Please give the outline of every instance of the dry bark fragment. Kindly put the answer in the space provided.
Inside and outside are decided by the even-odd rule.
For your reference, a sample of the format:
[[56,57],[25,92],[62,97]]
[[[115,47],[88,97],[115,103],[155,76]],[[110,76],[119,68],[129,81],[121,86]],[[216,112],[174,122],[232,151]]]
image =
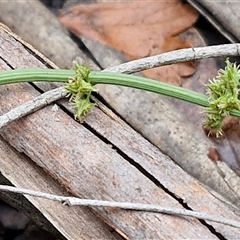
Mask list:
[[[13,63],[13,66],[18,67],[22,67],[25,65],[18,61],[17,61]],[[193,156],[195,160],[198,156],[198,154],[202,153],[201,148],[199,148],[199,153],[198,151],[195,156],[194,154]],[[184,129],[188,129],[188,125],[185,120],[184,122],[183,120],[183,124],[185,124],[186,128]],[[174,146],[175,143],[173,141],[169,141],[169,145],[170,144],[173,146]],[[126,92],[126,95],[123,95],[125,99],[129,96]],[[179,155],[179,151],[178,153],[175,153],[178,159]],[[175,152],[175,148],[174,147],[168,149],[172,150],[170,149],[173,149]],[[9,47],[8,45],[10,52],[12,52],[12,48],[10,51],[10,45]],[[170,117],[169,119],[173,119],[173,123],[175,121],[174,119]],[[26,62],[27,60],[29,56],[25,58]],[[197,142],[199,145],[199,140],[200,142],[199,138]],[[150,134],[149,133],[149,131],[148,133],[146,128],[146,133]],[[220,190],[224,192],[225,195],[225,190]],[[133,120],[131,121],[134,121],[134,117],[133,115]],[[203,148],[203,149],[205,153],[205,148]],[[9,58],[11,55],[12,54],[9,54]],[[187,137],[189,136],[186,136],[186,139],[188,139]],[[136,107],[139,109],[139,106]],[[198,170],[198,168],[194,169],[197,170]],[[175,108],[169,107],[173,109]],[[201,141],[205,141],[203,140],[201,139]],[[47,89],[47,87],[44,88]],[[165,104],[167,104],[166,101]],[[141,114],[141,113],[142,112],[138,113]],[[174,139],[175,138],[171,139],[174,140]],[[187,154],[186,157],[188,157]],[[205,177],[204,181],[206,179]],[[38,66],[40,65],[35,65]],[[117,110],[117,105],[116,108]],[[42,84],[41,86],[43,86]],[[189,140],[191,140],[190,138]],[[172,151],[168,151],[170,152]],[[161,101],[162,103],[162,100]],[[218,174],[217,175],[218,177]],[[234,199],[233,200],[234,202]]]
[[[173,206],[180,206],[177,201],[147,178],[117,152],[108,145],[112,142],[137,163],[140,159],[143,167],[170,188],[184,199],[184,194],[188,196],[186,200],[194,207],[205,207],[205,211],[209,213],[212,211],[220,213],[235,220],[239,218],[232,210],[210,194],[188,175],[148,142],[113,114],[104,113],[96,108],[87,118],[94,117],[96,121],[86,121],[91,131],[73,120],[60,109],[52,117],[52,108],[50,106],[10,125],[1,132],[4,138],[20,151],[26,154],[66,188],[75,195],[91,198],[122,201],[134,201],[154,203]],[[193,238],[200,237],[217,238],[206,227],[201,225],[198,221],[162,215],[132,212],[109,209],[95,209],[110,225],[115,226],[122,234],[132,238],[138,238],[149,237],[161,239],[175,239],[180,236]],[[27,84],[20,84],[0,87],[1,96],[4,100],[0,111],[4,112],[37,94],[35,90]],[[17,62],[12,61],[19,67],[36,66],[32,61],[32,56],[18,43],[11,39],[12,45],[8,43],[8,51],[19,49],[21,59]],[[240,235],[239,230],[215,224],[214,227],[226,237]],[[93,129],[102,134],[108,142],[104,142],[93,134]],[[6,61],[11,62],[8,54],[6,54]],[[36,65],[41,66],[40,62],[36,60]],[[30,60],[26,65],[26,59]],[[189,187],[193,192],[189,193]],[[1,56],[5,54],[1,51]]]
[[37,0],[26,0],[24,1],[18,0],[14,1],[0,1],[0,21],[4,22],[11,30],[19,35],[26,41],[32,43],[32,45],[50,59],[61,68],[70,68],[72,65],[72,61],[75,60],[86,63],[90,66],[93,66],[92,61],[87,58],[79,49],[77,45],[71,39],[67,34],[67,31],[63,29],[63,28],[59,22],[50,11],[46,8]]
[[[172,158],[177,161],[183,168],[195,177],[214,188],[217,191],[231,199],[232,202],[236,202],[236,198],[235,194],[227,191],[228,187],[226,183],[222,180],[218,173],[212,175],[212,170],[215,168],[207,157],[208,148],[213,145],[200,133],[196,134],[196,136],[192,136],[192,131],[197,130],[191,127],[183,116],[182,118],[175,107],[163,98],[155,95],[130,89],[131,90],[112,86],[101,86],[99,88],[103,96],[115,110],[119,112],[133,127],[139,131],[146,137]],[[10,24],[24,23],[25,19],[19,16],[19,21],[14,22],[6,15],[6,21],[11,21]],[[71,65],[72,57],[65,56],[64,60],[66,64]],[[159,131],[162,127],[161,124],[163,124],[163,131],[167,130],[164,135],[161,134],[162,140],[159,139]],[[203,158],[203,163],[196,161],[196,165],[192,164],[192,159],[197,160],[199,158]],[[49,42],[56,42],[59,40],[53,38],[49,38]],[[7,5],[13,12],[16,8],[14,6]],[[129,109],[140,109],[133,114]],[[184,139],[192,144],[187,144],[187,145],[180,139]],[[167,110],[166,114],[159,116],[159,114]],[[44,39],[43,38],[38,39],[41,44]],[[210,164],[210,173],[207,173],[206,169],[209,169]],[[19,66],[18,62],[15,62],[15,67]],[[169,139],[169,131],[173,133]],[[223,183],[223,187],[219,185],[219,181]],[[183,131],[171,131],[177,129],[182,130]],[[4,12],[0,15],[5,18]],[[38,28],[34,27],[31,31],[33,31]],[[155,126],[154,121],[159,122]],[[22,29],[19,24],[18,30]],[[210,174],[211,174],[211,181],[208,176]],[[103,54],[102,59],[103,60],[105,56]],[[177,127],[182,124],[181,128]],[[10,51],[8,55],[12,55]],[[114,101],[118,98],[118,102]],[[153,114],[151,118],[149,114]],[[217,180],[213,180],[216,176]],[[133,108],[133,103],[136,106]],[[176,113],[175,116],[171,113]],[[179,150],[176,147],[178,144]],[[178,120],[177,116],[181,118]],[[32,4],[36,4],[34,1]],[[183,156],[180,159],[179,156]]]

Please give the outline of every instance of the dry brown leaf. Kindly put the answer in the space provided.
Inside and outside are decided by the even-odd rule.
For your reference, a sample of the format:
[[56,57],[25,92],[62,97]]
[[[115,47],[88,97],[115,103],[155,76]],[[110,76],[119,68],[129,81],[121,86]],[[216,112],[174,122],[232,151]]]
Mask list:
[[[139,1],[119,3],[101,3],[86,5],[78,5],[70,9],[59,17],[63,25],[75,33],[98,41],[114,48],[121,52],[130,60],[136,59],[182,48],[191,47],[191,43],[181,39],[178,35],[193,25],[197,19],[197,12],[189,5],[183,4],[178,0],[159,2]],[[145,71],[145,76],[179,85],[181,85],[181,77],[189,76],[194,73],[195,67],[193,63],[186,63]]]

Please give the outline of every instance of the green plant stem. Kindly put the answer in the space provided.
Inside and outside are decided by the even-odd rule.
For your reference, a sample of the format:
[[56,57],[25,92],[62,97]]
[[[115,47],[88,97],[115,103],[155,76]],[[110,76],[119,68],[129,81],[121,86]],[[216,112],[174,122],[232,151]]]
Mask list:
[[96,72],[90,72],[89,77],[90,82],[94,84],[107,84],[118,85],[135,88],[152,92],[172,97],[192,103],[205,107],[208,106],[208,101],[207,96],[204,95],[191,90],[158,81],[142,77],[133,75],[122,74],[118,73]]
[[0,85],[11,84],[11,83],[30,82],[40,81],[59,82],[64,82],[64,83],[68,82],[69,77],[74,76],[75,72],[73,70],[53,69],[39,69],[35,68],[37,69],[20,69],[14,70],[0,71]]
[[[194,91],[180,87],[150,79],[133,75],[123,74],[119,73],[103,72],[99,72],[91,71],[88,77],[88,81],[93,85],[98,84],[108,84],[117,85],[135,88],[152,92],[172,97],[192,103],[205,107],[209,107],[208,98],[206,95],[198,93]],[[75,75],[75,72],[73,70],[51,69],[18,69],[20,70],[0,71],[0,85],[13,83],[28,82],[42,81],[61,82],[67,83],[70,77]],[[229,113],[234,116],[240,117],[240,111],[234,110]]]

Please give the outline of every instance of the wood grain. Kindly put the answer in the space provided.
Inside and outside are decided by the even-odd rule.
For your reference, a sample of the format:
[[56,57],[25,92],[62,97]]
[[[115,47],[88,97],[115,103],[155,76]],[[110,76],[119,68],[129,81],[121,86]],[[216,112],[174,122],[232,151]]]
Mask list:
[[[2,129],[1,134],[5,140],[20,152],[26,155],[71,194],[80,197],[106,200],[127,201],[158,204],[171,207],[186,207],[183,202],[193,209],[202,211],[238,220],[237,212],[215,197],[168,158],[104,106],[99,103],[99,107],[94,109],[88,116],[83,124],[76,122],[60,108],[56,108],[51,105],[14,123]],[[132,239],[142,239],[151,238],[155,239],[198,238],[205,238],[218,239],[217,235],[197,220],[170,216],[162,214],[154,214],[130,211],[96,208],[90,213],[95,213],[124,237]],[[1,68],[6,68],[6,63],[14,68],[31,67],[44,67],[44,65],[25,49],[22,44],[4,32],[0,30],[0,55],[5,63]],[[39,94],[30,84],[15,84],[0,87],[1,114]],[[218,224],[208,223],[225,238],[233,238],[239,236],[240,230]],[[16,187],[29,187],[30,176],[25,184],[19,181],[15,171],[12,171],[13,176]],[[46,213],[46,218],[57,226],[59,221],[65,220],[57,217],[59,209],[55,211],[55,220]],[[91,225],[86,221],[82,219],[84,231],[91,231]],[[80,233],[80,237],[87,239],[87,235]],[[41,205],[40,211],[46,211],[44,205]],[[99,228],[102,234],[108,230]],[[38,190],[45,191],[44,186]],[[64,227],[61,232],[68,231]],[[108,238],[114,237],[110,234]]]
[[[3,19],[10,29],[21,36],[26,41],[32,41],[36,43],[38,42],[37,39],[42,39],[40,45],[42,46],[34,47],[43,53],[45,53],[46,57],[51,58],[54,63],[58,63],[58,66],[62,68],[68,68],[70,63],[74,60],[84,61],[86,63],[90,66],[92,65],[92,61],[82,54],[77,45],[71,39],[63,28],[59,22],[49,10],[42,5],[40,1],[36,0],[27,0],[23,1],[19,0],[13,1],[0,1],[0,21]],[[50,35],[55,38],[54,43],[48,39]],[[15,24],[17,22],[20,24],[17,28]],[[36,22],[35,20],[37,15],[38,17]],[[27,18],[23,17],[27,15]],[[29,26],[26,29],[25,26]],[[31,23],[35,22],[35,24]],[[39,29],[36,31],[34,30]]]
[[[234,204],[238,205],[240,188],[238,184],[234,184],[234,189],[230,188],[228,183],[224,177],[227,173],[222,174],[220,168],[212,163],[207,155],[209,147],[214,147],[212,142],[203,134],[202,130],[198,130],[186,119],[185,115],[180,113],[174,104],[169,104],[168,100],[161,96],[128,88],[123,88],[115,86],[107,86],[103,85],[98,87],[101,94],[110,106],[123,118],[145,137],[170,157],[187,172],[227,198]],[[98,68],[88,59],[84,59],[84,54],[78,49],[72,50],[71,44],[75,46],[75,43],[68,40],[64,41],[64,47],[59,47],[59,43],[62,39],[58,39],[64,32],[52,14],[42,6],[38,8],[39,1],[25,1],[25,5],[19,1],[16,2],[20,8],[16,8],[14,4],[0,3],[0,16],[8,25],[13,27],[23,38],[28,39],[40,49],[60,65],[64,62],[65,66],[72,67],[72,60],[77,54],[80,58],[80,62],[85,61],[84,64],[90,65],[93,70]],[[117,64],[119,59],[116,60],[115,54],[107,54],[112,51],[101,47],[94,42],[90,45],[96,48],[92,48],[84,42],[91,51],[95,58],[100,55],[98,62],[102,67],[108,67],[112,64]],[[42,90],[46,90],[56,85],[50,84],[38,84]],[[22,44],[39,57],[30,47],[20,41]],[[32,15],[27,18],[25,17],[25,11]],[[13,64],[17,67],[20,66],[16,60]],[[40,27],[42,30],[45,34],[39,34]],[[44,42],[48,48],[42,48]],[[46,66],[52,66],[44,60]],[[9,58],[13,61],[11,58],[11,52],[9,52]],[[15,16],[18,16],[18,21],[15,20]],[[230,173],[232,169],[226,168]],[[19,14],[19,9],[24,12]],[[57,58],[52,53],[58,54]],[[61,31],[61,35],[55,34]],[[27,37],[34,35],[31,39]],[[235,183],[240,179],[235,179]],[[19,38],[13,37],[19,41]],[[29,25],[29,18],[31,22]],[[37,10],[37,12],[31,10]]]
[[[122,239],[113,229],[107,226],[101,219],[91,212],[89,208],[69,208],[58,203],[39,198],[36,198],[28,196],[22,197],[16,194],[10,194],[1,192],[0,197],[13,206],[25,213],[41,227],[46,230],[52,232],[55,236],[60,234],[67,239],[95,239],[99,237],[103,239],[114,239],[118,240]],[[1,184],[12,184],[19,187],[25,187],[29,189],[41,190],[45,192],[58,194],[61,195],[68,195],[68,193],[55,181],[49,176],[30,159],[23,154],[18,153],[12,148],[1,138],[0,144],[1,164],[1,173],[4,178],[0,177]],[[63,239],[60,235],[56,237]]]
[[[97,216],[87,208],[67,208],[58,203],[28,196],[24,197],[21,197],[3,192],[0,194],[2,199],[3,199],[29,216],[40,226],[51,232],[55,235],[61,233],[61,235],[68,239],[95,239],[100,237],[102,239],[123,239],[116,232]],[[69,195],[67,191],[63,189],[60,185],[49,176],[30,159],[24,154],[17,152],[1,138],[0,140],[1,164],[0,170],[2,175],[1,180],[1,184],[12,184],[17,187],[23,187],[61,195]],[[46,66],[29,53],[27,49],[24,48],[20,42],[13,41],[13,38],[6,39],[2,37],[2,30],[0,34],[1,50],[0,56],[2,57],[11,58],[10,62],[0,59],[0,69],[8,69],[9,65],[13,67],[14,65],[19,63],[23,66],[27,67],[28,66],[44,67]],[[16,92],[26,100],[24,91],[20,91],[16,85]],[[31,89],[36,94],[40,94],[29,85],[25,84],[26,87]],[[17,52],[22,56],[11,57],[13,52]],[[11,43],[7,42],[10,40],[15,44],[16,49],[10,47]]]

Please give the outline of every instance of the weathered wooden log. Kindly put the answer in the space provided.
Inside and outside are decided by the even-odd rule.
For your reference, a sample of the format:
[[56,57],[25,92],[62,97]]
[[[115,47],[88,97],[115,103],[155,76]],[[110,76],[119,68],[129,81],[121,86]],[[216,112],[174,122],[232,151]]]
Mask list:
[[[212,194],[213,192],[203,186],[179,167],[171,160],[119,118],[101,103],[85,118],[82,124],[75,121],[67,112],[62,110],[60,106],[66,106],[67,101],[62,102],[57,109],[51,105],[17,121],[1,130],[1,134],[8,148],[2,150],[5,157],[0,159],[0,170],[9,181],[18,187],[22,187],[49,192],[66,194],[66,190],[72,195],[85,198],[158,204],[165,206],[191,209],[240,221],[238,210]],[[227,238],[237,238],[240,234],[239,229],[220,224],[162,214],[95,208],[91,210],[84,208],[75,208],[71,210],[58,204],[48,205],[46,200],[37,200],[31,196],[26,198],[66,237],[70,239],[88,238],[98,238],[100,233],[103,239],[119,238],[109,231],[107,224],[126,239],[142,239],[151,238],[155,239],[200,238],[218,239],[220,235]],[[43,60],[34,53],[29,52],[24,45],[4,30],[0,28],[0,43],[1,69],[32,67],[46,67]],[[1,114],[39,94],[37,90],[31,85],[27,84],[14,84],[0,87]],[[63,211],[72,211],[68,216],[78,221],[78,230],[73,222],[65,228],[66,217],[62,215]],[[34,169],[36,163],[41,169],[41,174],[37,175]],[[22,152],[22,160],[17,159],[11,167],[10,163]],[[10,148],[8,144],[12,145],[18,152],[9,154]],[[70,236],[68,231],[74,231],[78,232]],[[27,159],[30,163],[24,166]],[[45,89],[50,87],[45,83]],[[11,169],[18,169],[16,172]],[[41,180],[37,179],[41,176]]]
[[[214,163],[210,160],[207,154],[210,148],[214,146],[212,142],[203,134],[202,130],[197,129],[193,124],[189,123],[184,115],[179,112],[176,107],[163,97],[158,95],[132,89],[115,86],[103,86],[98,86],[100,93],[112,108],[135,129],[175,161],[187,172],[222,195],[236,205],[240,204],[239,202],[240,188],[238,182],[240,181],[238,177],[234,177],[234,186],[229,187],[229,184],[223,176],[234,173],[228,168],[224,169],[229,171],[222,174],[222,170]],[[19,34],[33,43],[39,46],[39,49],[52,58],[56,64],[62,67],[71,67],[72,61],[78,54],[81,61],[95,69],[98,69],[80,50],[72,47],[76,44],[67,37],[64,33],[62,28],[51,13],[46,9],[41,6],[39,1],[33,1],[29,0],[23,2],[19,1],[11,2],[0,2],[0,19],[3,19],[7,24],[15,29]],[[95,57],[101,53],[99,64],[107,68],[110,64],[118,62],[118,59],[108,55],[106,49],[98,45],[96,50],[96,42],[87,45]],[[31,14],[31,18],[24,18],[25,11]],[[23,13],[21,14],[15,6],[17,3]],[[65,39],[63,46],[59,48],[59,42]],[[46,85],[41,85],[41,88],[46,90]],[[47,49],[43,43],[47,40]],[[41,35],[37,30],[41,28]],[[33,8],[37,12],[32,12]],[[24,26],[29,26],[26,30]]]

